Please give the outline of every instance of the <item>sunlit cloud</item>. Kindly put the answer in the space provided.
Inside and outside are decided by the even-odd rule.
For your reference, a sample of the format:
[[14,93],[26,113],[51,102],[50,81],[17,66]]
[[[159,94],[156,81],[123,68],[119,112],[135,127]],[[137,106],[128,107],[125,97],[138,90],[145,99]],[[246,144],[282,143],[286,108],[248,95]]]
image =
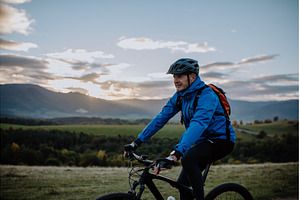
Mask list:
[[150,73],[146,76],[149,77],[151,79],[155,79],[155,80],[159,79],[168,80],[172,80],[172,76],[169,74],[164,73],[166,72],[162,72],[158,73]]
[[148,50],[165,49],[169,49],[172,51],[179,51],[187,53],[204,53],[217,50],[213,47],[209,47],[207,43],[206,42],[200,43],[190,43],[182,41],[172,41],[154,40],[150,38],[145,37],[131,38],[130,38],[123,37],[119,38],[119,42],[116,44],[120,47],[124,49],[141,50]]
[[99,59],[110,59],[115,57],[115,56],[111,54],[107,54],[101,51],[88,51],[84,49],[68,49],[62,52],[50,53],[46,54],[46,56],[52,58],[61,60],[72,63],[81,62],[94,63]]
[[164,81],[146,81],[142,82],[122,81],[107,81],[100,84],[101,89],[105,91],[108,96],[112,98],[118,98],[122,99],[127,98],[153,99],[160,99],[169,97],[175,90],[174,89],[172,82],[168,80]]
[[31,30],[32,30],[31,26],[34,22],[34,20],[29,18],[24,10],[20,9],[17,9],[9,5],[0,3],[0,34],[4,34],[19,33],[26,35],[28,35]]
[[76,71],[87,72],[101,72],[102,75],[108,75],[110,71],[108,68],[112,66],[119,65],[117,64],[111,63],[103,61],[103,60],[107,59],[111,59],[115,56],[111,54],[107,54],[101,51],[88,51],[84,49],[68,49],[62,52],[53,53],[49,53],[45,55],[50,61],[54,65],[58,63],[59,62],[64,64],[62,65],[66,65],[71,69],[72,69]]
[[33,43],[25,42],[18,42],[10,40],[5,40],[0,38],[0,49],[6,50],[17,51],[22,51],[26,52],[30,49],[32,48],[36,48],[39,46]]
[[15,4],[20,4],[32,1],[30,0],[1,0],[2,3]]
[[71,92],[76,92],[81,94],[88,95],[89,93],[90,92],[86,89],[78,87],[69,87],[65,88],[67,89]]

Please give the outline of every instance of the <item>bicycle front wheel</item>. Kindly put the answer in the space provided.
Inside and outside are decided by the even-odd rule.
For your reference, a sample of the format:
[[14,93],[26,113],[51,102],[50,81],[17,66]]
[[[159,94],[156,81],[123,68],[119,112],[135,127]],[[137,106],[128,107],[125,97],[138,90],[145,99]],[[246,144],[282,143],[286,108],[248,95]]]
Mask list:
[[206,197],[205,200],[230,200],[253,200],[253,198],[249,191],[244,187],[238,184],[234,183],[226,183],[216,187],[209,192]]
[[112,194],[108,194],[103,196],[98,197],[96,200],[134,200],[134,196],[132,194],[126,193],[110,193]]

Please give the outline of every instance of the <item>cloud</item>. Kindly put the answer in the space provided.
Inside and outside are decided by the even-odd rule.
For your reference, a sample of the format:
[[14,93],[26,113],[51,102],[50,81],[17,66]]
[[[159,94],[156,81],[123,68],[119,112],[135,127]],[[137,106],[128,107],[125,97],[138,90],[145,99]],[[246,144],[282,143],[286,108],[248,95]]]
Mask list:
[[63,52],[51,53],[46,54],[47,59],[52,59],[69,64],[73,70],[81,70],[85,71],[92,70],[101,70],[102,74],[108,74],[109,72],[108,67],[116,65],[117,64],[107,63],[103,63],[102,59],[111,59],[115,56],[111,54],[107,54],[101,51],[90,51],[90,52],[84,49],[68,49]]
[[97,80],[100,76],[100,74],[96,73],[89,73],[91,74],[87,74],[80,77],[64,77],[67,78],[77,80],[79,80],[83,82],[91,82],[95,84],[100,84]]
[[12,66],[25,68],[40,69],[46,69],[47,67],[48,62],[44,60],[37,58],[33,57],[23,56],[11,54],[0,54],[0,67],[10,67]]
[[225,69],[231,68],[235,66],[235,63],[231,62],[213,62],[215,63],[211,63],[204,65],[200,66],[200,70],[205,72],[206,71],[218,69],[220,70]]
[[66,89],[72,92],[76,92],[81,94],[88,95],[89,93],[90,92],[86,89],[81,88],[77,87],[67,87]]
[[52,53],[45,54],[47,55],[45,56],[52,58],[61,60],[66,62],[73,63],[79,62],[94,63],[98,60],[96,59],[109,59],[114,58],[114,55],[110,54],[107,54],[101,51],[90,51],[90,52],[84,49],[68,49],[62,52]]
[[203,73],[202,76],[206,78],[213,79],[222,79],[227,77],[228,75],[223,73],[217,72],[206,72],[208,73]]
[[108,63],[92,63],[80,61],[75,61],[73,62],[62,59],[59,60],[66,63],[68,63],[71,67],[72,69],[82,71],[86,71],[96,69],[100,69],[104,75],[109,73],[108,67],[114,66],[116,64]]
[[150,38],[145,37],[131,38],[121,37],[118,42],[117,45],[122,48],[126,49],[141,50],[148,50],[165,49],[169,49],[173,51],[181,51],[187,53],[204,53],[212,51],[216,51],[217,50],[213,47],[209,47],[207,43],[206,42],[202,43],[189,43],[182,41],[170,41],[154,40]]
[[2,83],[27,83],[40,84],[42,85],[47,84],[48,81],[62,78],[62,77],[55,75],[51,73],[47,72],[48,67],[47,66],[48,62],[39,58],[8,54],[0,54],[0,81]]
[[266,61],[271,60],[278,56],[279,55],[274,54],[272,55],[263,55],[246,58],[242,59],[241,61],[235,62],[227,62],[229,61],[221,62],[215,62],[203,65],[200,66],[200,70],[204,72],[210,71],[213,70],[219,70],[234,69],[238,68],[242,65],[244,65],[254,63],[262,62]]
[[17,9],[11,6],[4,4],[0,3],[0,34],[4,34],[19,33],[26,35],[28,35],[32,28],[31,29],[31,24],[34,23],[34,20],[29,18],[24,10],[20,9]]
[[282,74],[278,75],[274,75],[258,77],[253,79],[252,80],[257,83],[265,83],[275,85],[273,84],[280,85],[298,85],[299,81],[299,75],[297,74]]
[[32,0],[1,0],[2,3],[17,4],[21,4],[24,3],[29,2]]
[[30,43],[26,42],[22,43],[10,40],[5,40],[0,38],[0,49],[16,51],[23,51],[27,52],[27,51],[32,48],[36,48],[39,46],[33,43]]
[[260,62],[268,60],[271,60],[278,56],[279,55],[273,54],[275,55],[264,55],[252,57],[243,59],[239,62],[237,63],[238,65],[245,64]]
[[108,96],[112,97],[123,98],[132,98],[153,99],[158,99],[170,97],[170,96],[174,91],[174,89],[172,81],[166,80],[164,81],[147,81],[141,82],[119,81],[110,81],[102,82],[100,85],[101,89],[105,90]]
[[272,99],[276,100],[280,100],[297,99],[299,94],[298,91],[299,86],[297,81],[299,74],[281,74],[279,75],[265,76],[257,78],[241,81],[229,81],[220,85],[227,93],[231,99],[247,100],[251,101],[272,100]]

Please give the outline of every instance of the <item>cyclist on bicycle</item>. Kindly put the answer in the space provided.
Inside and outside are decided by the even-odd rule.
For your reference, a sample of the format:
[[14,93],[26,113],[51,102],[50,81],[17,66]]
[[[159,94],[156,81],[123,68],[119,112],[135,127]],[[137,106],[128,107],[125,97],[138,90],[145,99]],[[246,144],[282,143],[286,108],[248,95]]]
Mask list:
[[[182,114],[182,118],[186,129],[178,143],[168,157],[161,162],[162,165],[171,165],[181,159],[182,169],[177,181],[193,188],[194,195],[197,200],[204,199],[204,193],[202,177],[202,172],[207,164],[222,158],[231,152],[233,149],[236,137],[230,122],[226,117],[218,97],[211,88],[206,86],[199,76],[199,66],[197,61],[189,58],[181,58],[171,65],[167,73],[173,74],[174,82],[177,91],[169,100],[162,110],[144,129],[132,143],[124,146],[125,152],[133,150],[149,139],[160,129],[177,113],[181,110]],[[182,200],[187,196],[181,192],[180,197]],[[159,173],[160,168],[157,168],[155,174]],[[194,101],[194,100],[199,101],[195,104]],[[192,107],[196,105],[196,109]],[[201,90],[199,95],[199,90]]]

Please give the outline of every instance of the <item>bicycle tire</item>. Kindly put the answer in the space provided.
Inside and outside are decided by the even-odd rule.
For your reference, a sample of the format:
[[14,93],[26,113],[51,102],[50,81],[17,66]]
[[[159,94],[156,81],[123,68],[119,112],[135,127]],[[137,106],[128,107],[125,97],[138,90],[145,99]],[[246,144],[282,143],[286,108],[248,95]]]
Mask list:
[[134,196],[132,194],[126,193],[110,193],[112,194],[107,194],[99,197],[95,200],[134,200]]
[[[236,199],[247,200],[253,200],[253,198],[250,192],[244,187],[238,184],[234,183],[224,183],[226,184],[222,184],[216,187],[209,192],[205,198],[205,200],[214,200],[219,198],[220,199],[229,199],[227,198],[226,198],[226,194],[232,193],[230,194],[232,195],[238,195],[239,198]],[[230,199],[233,199],[231,196]],[[224,198],[221,197],[224,196]]]

